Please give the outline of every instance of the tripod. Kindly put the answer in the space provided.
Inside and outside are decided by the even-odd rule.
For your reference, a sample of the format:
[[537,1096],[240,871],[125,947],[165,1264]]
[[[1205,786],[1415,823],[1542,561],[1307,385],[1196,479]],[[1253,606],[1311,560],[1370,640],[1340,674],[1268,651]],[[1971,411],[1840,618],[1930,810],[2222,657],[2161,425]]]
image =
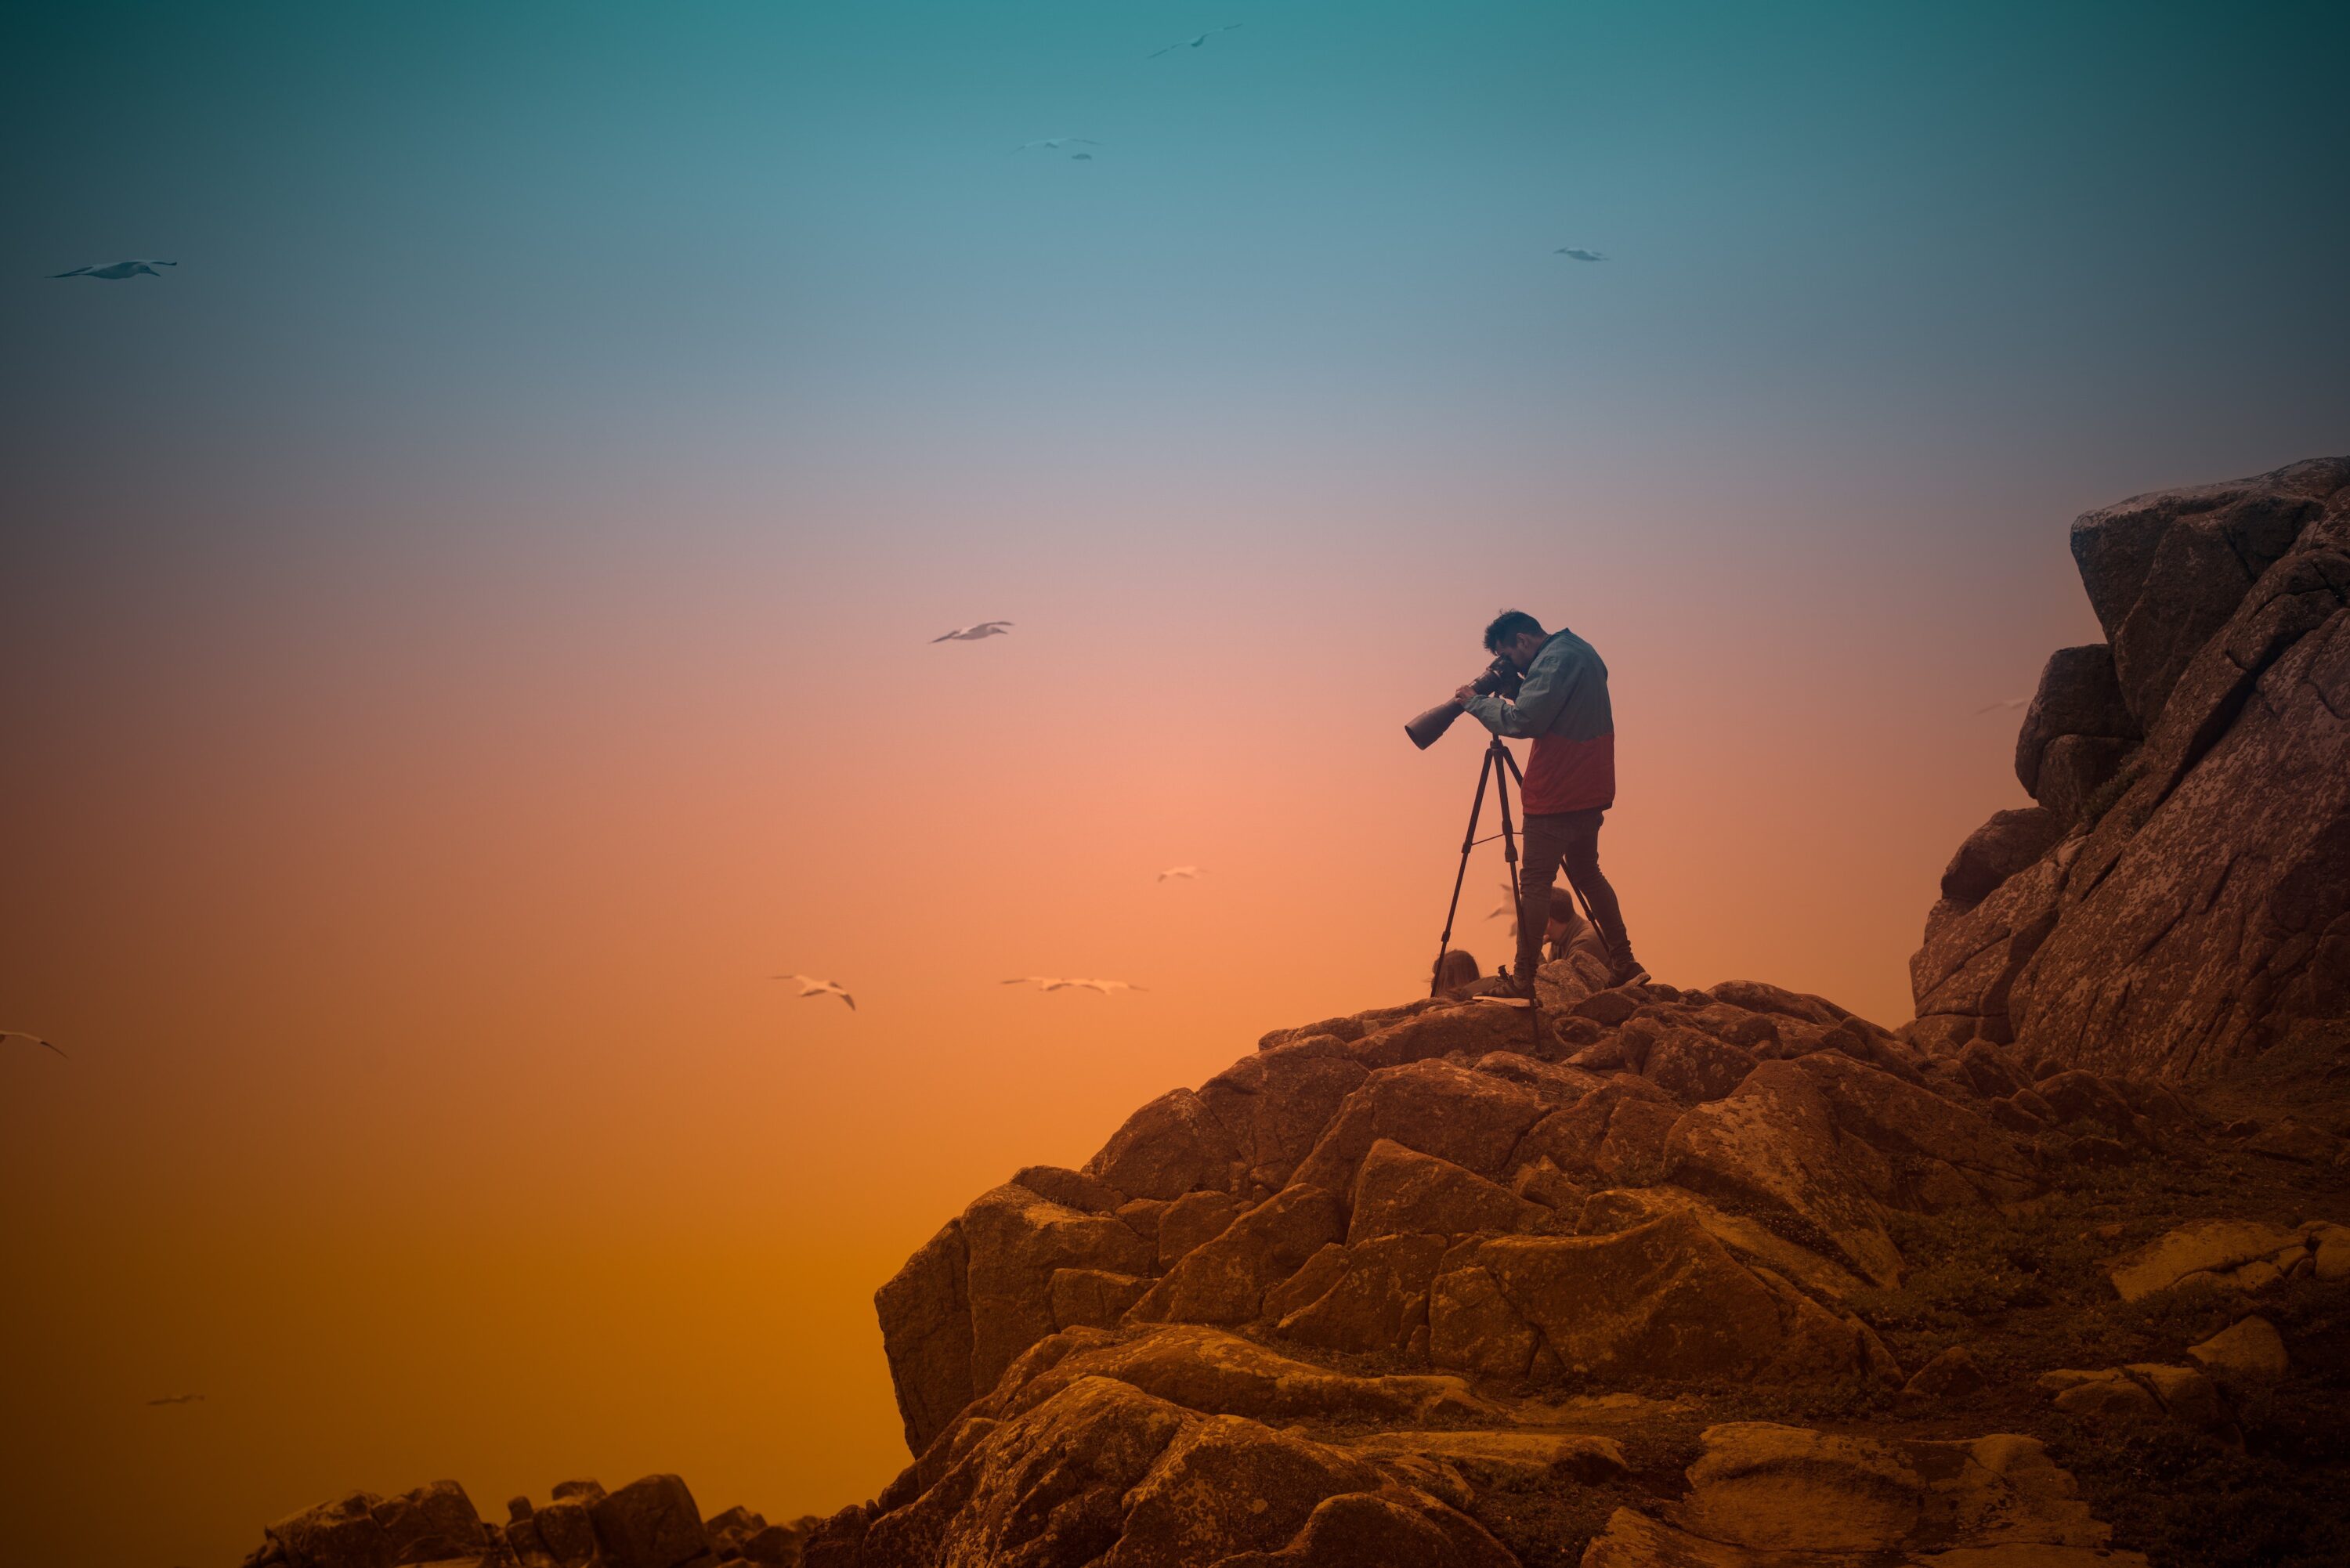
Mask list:
[[[1470,856],[1479,842],[1477,829],[1489,781],[1494,788],[1501,822],[1500,834],[1512,891],[1521,924],[1526,919],[1525,897],[1510,797],[1510,782],[1515,779],[1523,800],[1524,782],[1514,757],[1499,735],[1493,735],[1486,749],[1464,838],[1455,885],[1440,940],[1440,950],[1431,980],[1431,995],[1435,992],[1451,936]],[[1534,973],[1521,977],[1527,988],[1528,1004],[1536,1043],[1543,1039]],[[1592,919],[1590,904],[1569,874],[1568,887],[1587,920]]]

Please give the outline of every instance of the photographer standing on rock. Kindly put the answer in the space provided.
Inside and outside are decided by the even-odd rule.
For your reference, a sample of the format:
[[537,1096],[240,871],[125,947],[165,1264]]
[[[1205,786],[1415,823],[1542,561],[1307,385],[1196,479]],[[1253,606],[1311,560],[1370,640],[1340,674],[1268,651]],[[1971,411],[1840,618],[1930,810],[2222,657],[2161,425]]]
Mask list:
[[1633,954],[1617,895],[1599,868],[1596,842],[1602,818],[1615,798],[1614,733],[1606,666],[1594,648],[1569,631],[1549,633],[1531,616],[1513,609],[1499,616],[1484,631],[1484,646],[1523,674],[1514,700],[1464,685],[1454,695],[1469,713],[1496,735],[1534,739],[1523,782],[1523,846],[1516,960],[1510,971],[1513,990],[1531,997],[1550,909],[1552,887],[1561,865],[1586,902],[1608,952],[1610,986],[1632,983],[1648,977]]

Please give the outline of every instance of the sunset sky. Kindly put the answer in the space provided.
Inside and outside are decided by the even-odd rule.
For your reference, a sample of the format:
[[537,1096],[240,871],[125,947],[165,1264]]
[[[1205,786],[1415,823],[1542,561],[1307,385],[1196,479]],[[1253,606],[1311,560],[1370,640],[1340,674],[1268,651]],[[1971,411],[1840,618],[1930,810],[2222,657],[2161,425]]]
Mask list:
[[[1267,1030],[1416,995],[1433,956],[1479,755],[1472,725],[1420,754],[1399,725],[1475,672],[1483,622],[1509,605],[1588,638],[1612,668],[1622,788],[1600,844],[1644,961],[1678,985],[1750,976],[1824,993],[1891,1025],[1909,1017],[1906,964],[1950,852],[1991,810],[2025,803],[2010,768],[2018,709],[2050,649],[2097,635],[2065,548],[2072,516],[2133,493],[2350,450],[2350,157],[2341,5],[1105,3],[78,5],[47,0],[0,21],[0,1021],[68,1050],[0,1049],[0,1239],[7,1262],[0,1490],[12,1549],[47,1568],[234,1564],[274,1518],[340,1493],[460,1479],[486,1517],[567,1477],[681,1472],[707,1513],[740,1501],[780,1519],[871,1497],[906,1460],[869,1296],[941,1221],[1024,1163],[1081,1163],[1139,1103],[1221,1070]],[[1461,939],[1488,965],[1505,954],[1492,848],[1472,867]],[[1149,989],[1111,997],[1002,987],[1018,973],[1120,977]],[[132,255],[181,264],[120,283],[47,275]],[[795,1001],[775,971],[837,977],[858,1002]],[[1017,623],[985,643],[929,640],[987,617]],[[1090,161],[1019,143],[1088,137]]]

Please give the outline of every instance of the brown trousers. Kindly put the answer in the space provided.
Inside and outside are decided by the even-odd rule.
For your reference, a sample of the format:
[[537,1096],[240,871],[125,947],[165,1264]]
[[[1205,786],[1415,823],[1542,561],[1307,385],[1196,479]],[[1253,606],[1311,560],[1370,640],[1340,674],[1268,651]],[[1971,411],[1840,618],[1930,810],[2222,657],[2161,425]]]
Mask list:
[[1553,884],[1562,866],[1588,905],[1593,919],[1614,962],[1623,963],[1631,950],[1617,896],[1599,867],[1596,843],[1605,808],[1566,813],[1526,815],[1523,824],[1518,950],[1513,974],[1530,975],[1538,965]]

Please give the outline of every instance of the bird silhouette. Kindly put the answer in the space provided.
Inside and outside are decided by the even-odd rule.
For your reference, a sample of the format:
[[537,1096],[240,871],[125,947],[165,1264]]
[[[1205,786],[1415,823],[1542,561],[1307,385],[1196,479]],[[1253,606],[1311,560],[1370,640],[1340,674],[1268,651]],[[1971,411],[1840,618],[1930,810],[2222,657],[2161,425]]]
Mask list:
[[1079,982],[1057,977],[1026,976],[1004,980],[999,982],[1005,985],[1021,985],[1034,983],[1041,992],[1050,992],[1069,987]]
[[1199,868],[1195,866],[1188,866],[1171,867],[1162,870],[1158,875],[1156,880],[1161,882],[1170,879],[1196,879],[1199,875]]
[[2026,696],[2008,699],[1991,703],[1977,710],[1973,715],[1979,717],[2000,710],[2011,710],[2027,705],[2032,699]]
[[947,640],[977,640],[993,636],[1009,635],[1005,629],[1014,624],[1006,620],[991,620],[962,628],[956,628],[931,639],[932,643]]
[[1090,988],[1107,996],[1119,990],[1142,992],[1148,989],[1116,980],[1075,979],[1066,982],[1071,986]]
[[1151,52],[1147,57],[1154,58],[1180,48],[1189,47],[1195,49],[1202,47],[1209,38],[1222,32],[1235,30],[1243,25],[1235,23],[1213,29]]
[[159,260],[126,260],[116,263],[87,266],[57,275],[48,275],[53,278],[85,276],[110,281],[126,279],[135,275],[162,276],[153,269],[159,266],[177,266],[177,262]]
[[1489,912],[1487,919],[1497,919],[1506,914],[1511,917],[1510,935],[1515,937],[1518,929],[1518,912],[1517,893],[1510,883],[1500,884],[1505,900],[1494,909]]
[[[1007,156],[1039,149],[1058,151],[1065,146],[1100,146],[1099,142],[1091,139],[1063,137],[1038,140],[1018,144]],[[1078,157],[1090,156],[1087,154],[1074,154]]]
[[60,1047],[45,1038],[27,1032],[13,1030],[0,1030],[0,1040],[12,1039],[22,1039],[48,1049],[62,1056],[68,1055]]
[[776,974],[770,978],[795,982],[802,987],[796,995],[803,999],[827,995],[838,996],[853,1012],[857,1005],[849,992],[835,981],[795,973]]
[[1562,254],[1581,262],[1600,262],[1607,259],[1605,255],[1593,250],[1578,247],[1563,247],[1553,254]]
[[182,1405],[203,1401],[206,1397],[200,1393],[184,1393],[147,1400],[147,1405],[151,1407],[162,1407]]

